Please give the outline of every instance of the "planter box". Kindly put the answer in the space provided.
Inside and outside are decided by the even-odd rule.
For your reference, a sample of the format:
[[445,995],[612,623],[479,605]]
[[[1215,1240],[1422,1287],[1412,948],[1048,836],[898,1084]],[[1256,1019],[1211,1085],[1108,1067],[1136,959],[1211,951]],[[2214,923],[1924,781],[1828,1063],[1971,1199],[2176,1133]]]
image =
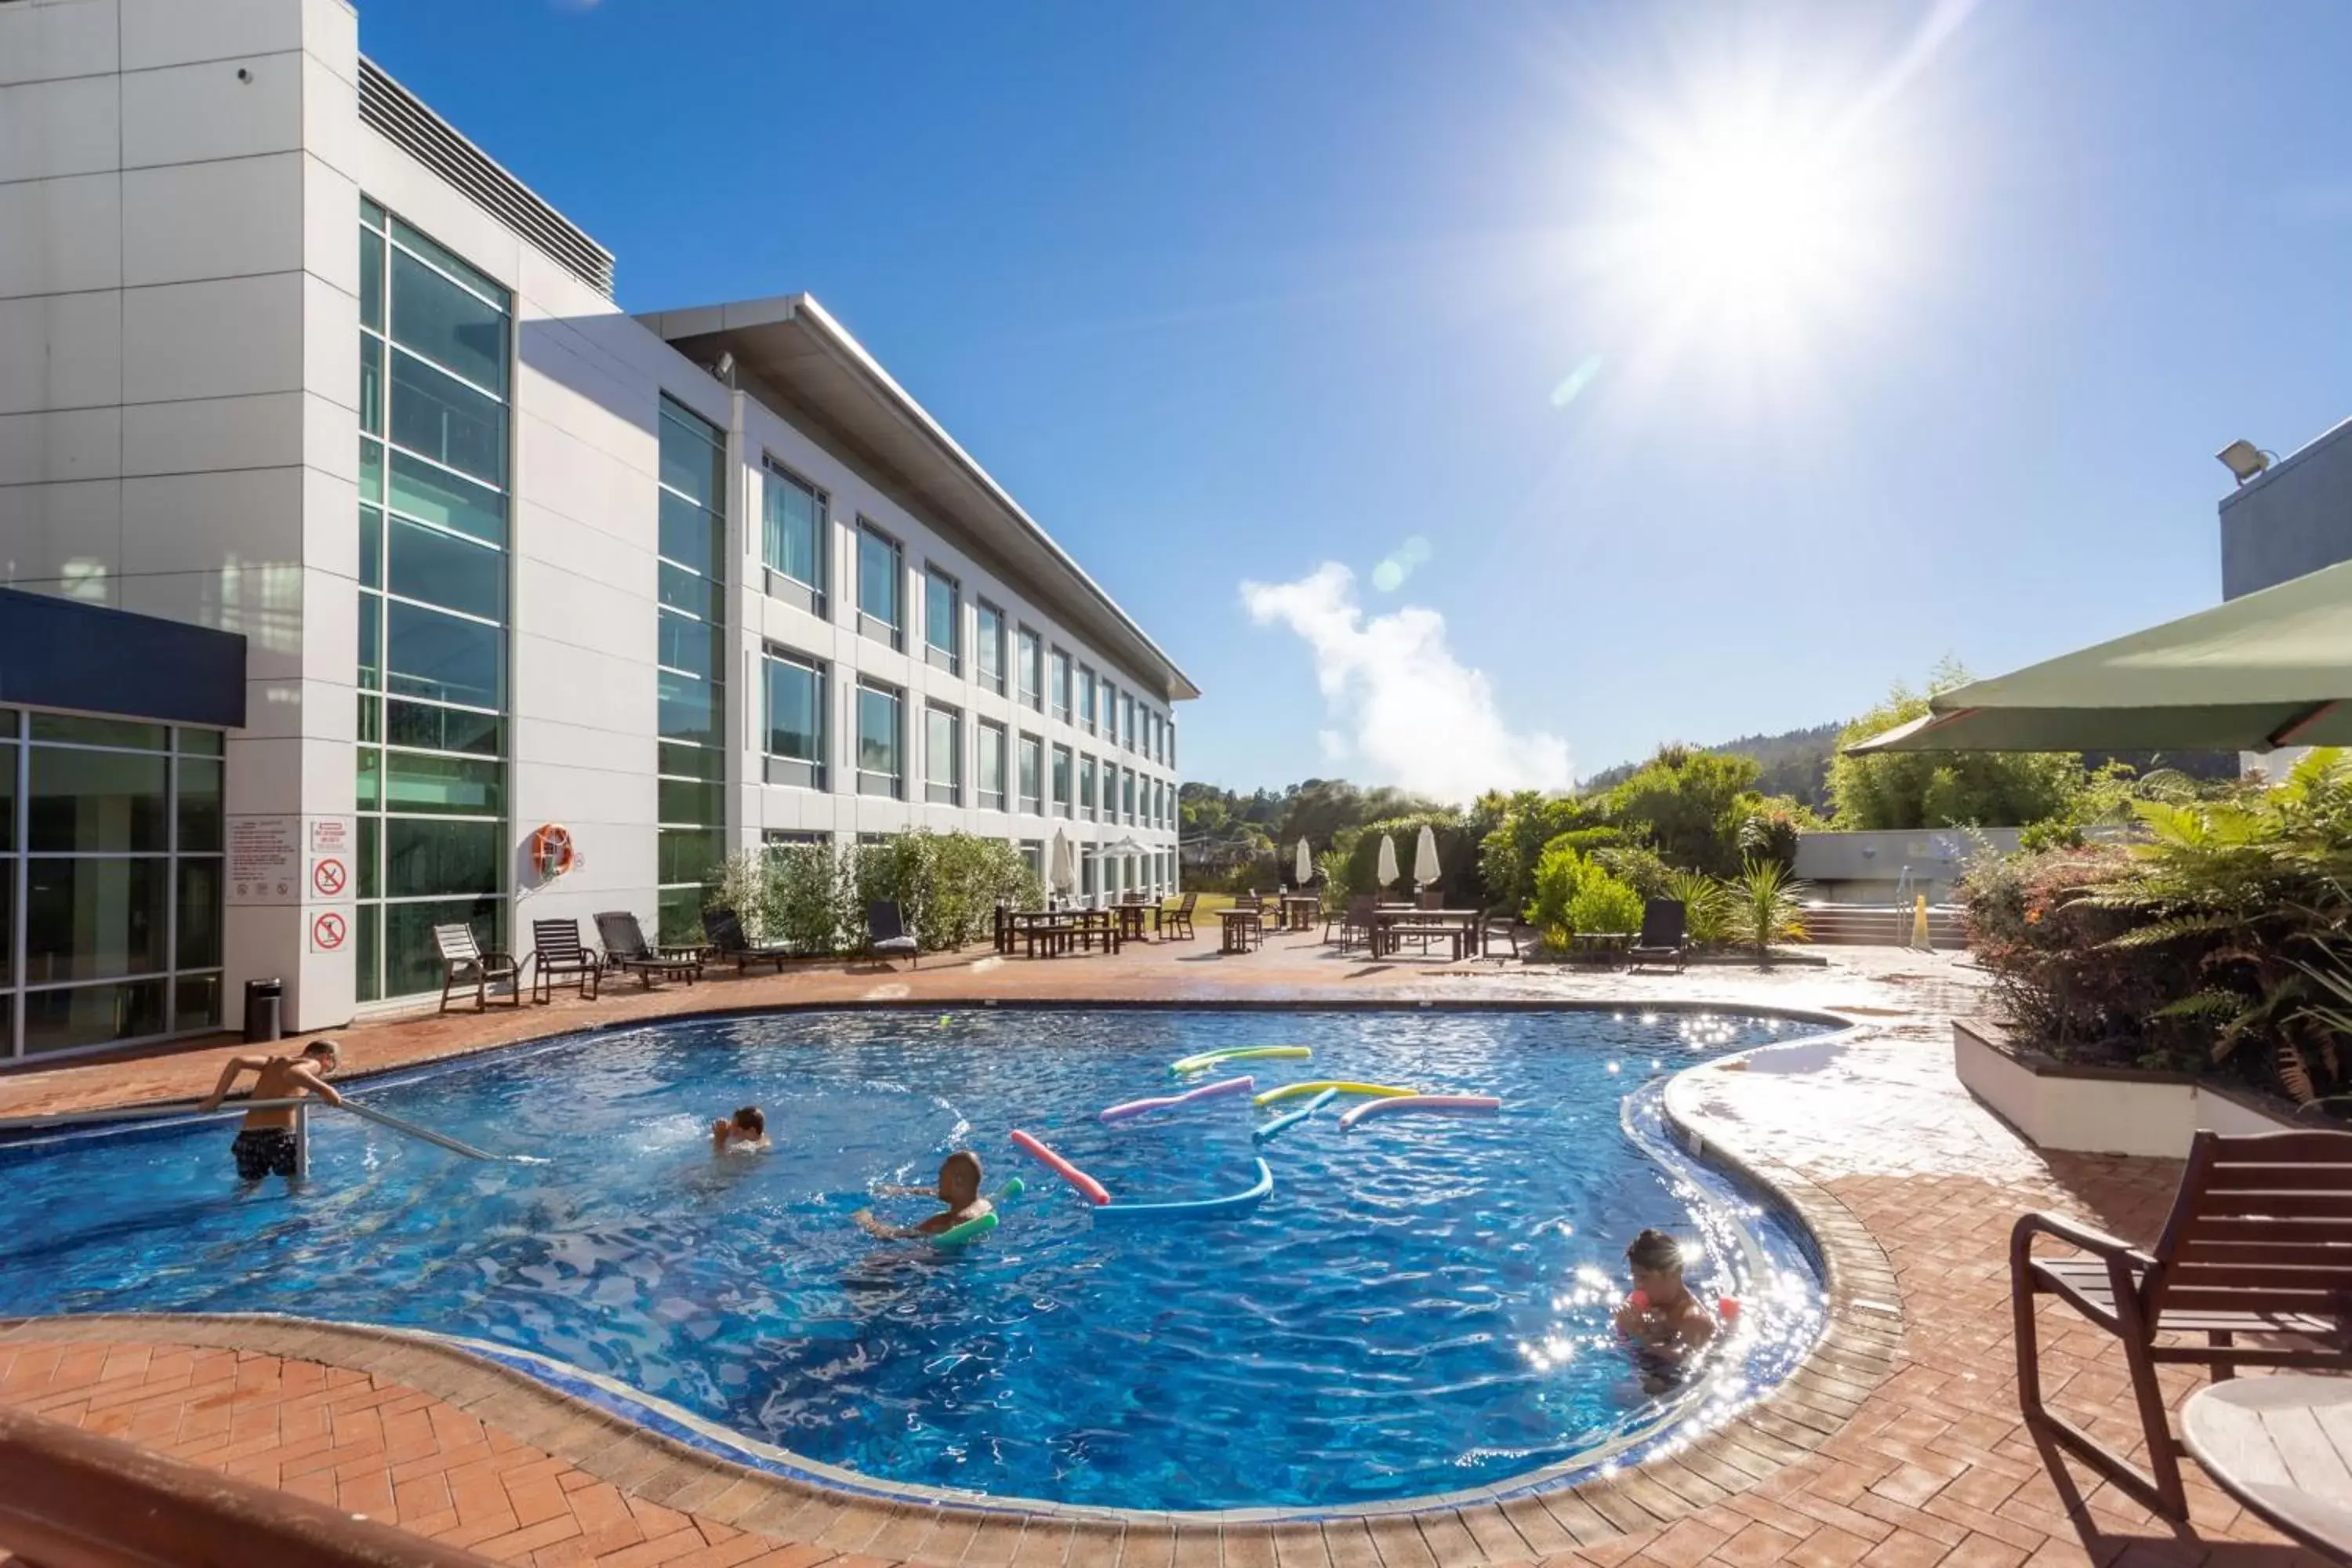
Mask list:
[[2064,1064],[2037,1052],[2007,1048],[2005,1031],[1986,1020],[1954,1020],[1954,1070],[1971,1094],[2039,1149],[2185,1159],[2198,1130],[2234,1134],[2309,1129],[2250,1094],[2182,1074]]

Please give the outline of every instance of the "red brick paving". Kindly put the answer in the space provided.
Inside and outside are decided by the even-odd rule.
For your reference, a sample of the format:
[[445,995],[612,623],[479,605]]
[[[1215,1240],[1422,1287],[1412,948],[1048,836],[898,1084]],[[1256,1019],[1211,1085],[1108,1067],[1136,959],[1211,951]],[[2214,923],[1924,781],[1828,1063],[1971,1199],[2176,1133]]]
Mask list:
[[[1031,1521],[770,1495],[745,1510],[745,1484],[508,1392],[488,1420],[388,1373],[326,1364],[340,1356],[213,1348],[94,1327],[96,1341],[31,1322],[0,1342],[0,1399],[517,1563],[877,1568],[899,1561],[990,1568],[1457,1568],[1465,1564],[1614,1565],[2147,1563],[2271,1568],[2305,1561],[2190,1468],[2193,1531],[2179,1537],[2104,1484],[2068,1498],[2052,1479],[2017,1416],[2007,1297],[2007,1232],[2021,1209],[2054,1206],[2140,1240],[2153,1236],[2178,1173],[2166,1162],[2039,1155],[1969,1100],[1951,1075],[1946,1016],[1969,1001],[1970,978],[1944,960],[1874,950],[1839,952],[1830,971],[1698,971],[1678,977],[1588,976],[1493,965],[1363,964],[1293,938],[1231,961],[1177,945],[1045,963],[948,963],[887,976],[853,965],[491,1015],[371,1026],[342,1032],[353,1068],[395,1065],[620,1016],[793,1001],[1016,997],[1625,996],[1843,1007],[1885,1020],[1813,1071],[1696,1071],[1676,1087],[1677,1102],[1714,1140],[1842,1202],[1886,1255],[1904,1317],[1887,1364],[1865,1339],[1819,1358],[1817,1388],[1852,1387],[1861,1403],[1849,1420],[1837,1395],[1783,1397],[1756,1415],[1757,1433],[1600,1492],[1560,1492],[1486,1508],[1279,1525]],[[51,1110],[194,1092],[207,1087],[226,1047],[0,1078],[0,1112]],[[2138,1427],[2111,1342],[2045,1306],[2044,1379],[2053,1403],[2120,1445],[2137,1447]],[[2175,1405],[2199,1378],[2172,1367],[2164,1384]],[[544,1449],[514,1434],[513,1424],[548,1431]]]

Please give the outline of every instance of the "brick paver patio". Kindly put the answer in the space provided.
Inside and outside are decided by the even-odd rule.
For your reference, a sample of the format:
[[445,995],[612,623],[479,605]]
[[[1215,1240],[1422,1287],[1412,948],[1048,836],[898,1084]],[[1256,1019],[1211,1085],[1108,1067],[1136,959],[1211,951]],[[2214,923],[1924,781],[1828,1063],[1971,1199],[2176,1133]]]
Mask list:
[[[1947,957],[1869,949],[1827,950],[1828,968],[1696,968],[1682,975],[1592,975],[1495,963],[1369,963],[1288,936],[1254,954],[1219,958],[1211,942],[1139,947],[1114,958],[929,961],[911,973],[851,964],[650,992],[617,988],[604,1000],[339,1030],[349,1070],[362,1071],[604,1022],[686,1010],[822,1001],[1429,1000],[1598,996],[1837,1008],[1865,1025],[1833,1051],[1802,1053],[1804,1071],[1697,1069],[1676,1086],[1677,1105],[1717,1142],[1816,1197],[1809,1201],[1883,1249],[1890,1275],[1864,1263],[1811,1387],[1758,1412],[1753,1432],[1597,1494],[1561,1492],[1509,1504],[1308,1524],[1032,1521],[811,1498],[670,1450],[445,1352],[289,1325],[192,1320],[26,1321],[0,1334],[0,1399],[520,1563],[874,1568],[898,1562],[1012,1568],[1448,1568],[1478,1563],[1615,1565],[2148,1563],[2282,1565],[2304,1560],[2190,1469],[2194,1531],[2179,1536],[2103,1484],[2071,1500],[2053,1483],[2016,1415],[2007,1289],[2007,1230],[2021,1209],[2052,1206],[2147,1241],[2168,1202],[2178,1169],[2165,1162],[2039,1155],[1968,1097],[1951,1073],[1948,1017],[1973,1006],[1976,976]],[[232,1047],[0,1076],[0,1116],[199,1093]],[[2050,1316],[2043,1343],[2053,1401],[2114,1442],[2135,1446],[2139,1429],[2112,1343],[2078,1321]],[[2170,1368],[2166,1389],[2175,1405],[2198,1380]]]

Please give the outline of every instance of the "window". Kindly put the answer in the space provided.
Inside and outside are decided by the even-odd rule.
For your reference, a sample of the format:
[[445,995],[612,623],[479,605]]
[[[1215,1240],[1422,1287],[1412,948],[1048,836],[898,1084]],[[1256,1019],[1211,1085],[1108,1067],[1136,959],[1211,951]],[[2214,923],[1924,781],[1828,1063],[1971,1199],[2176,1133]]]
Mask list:
[[826,499],[823,493],[771,460],[762,474],[762,560],[769,575],[767,592],[822,616],[825,614],[824,552],[826,531]]
[[1082,819],[1091,821],[1097,820],[1097,761],[1092,755],[1080,757],[1078,781],[1078,798],[1079,815]]
[[896,689],[868,681],[861,681],[857,689],[857,772],[859,794],[903,798],[903,776],[901,765],[901,695]]
[[1161,720],[1157,710],[1147,713],[1147,739],[1146,754],[1155,761],[1161,761]]
[[[365,197],[360,202],[359,573],[353,867],[358,1001],[428,992],[439,978],[428,926],[465,921],[486,947],[501,946],[509,864],[504,813],[509,484],[512,456],[509,382],[511,302],[506,289]],[[695,558],[688,569],[664,564],[656,659],[697,680],[713,679],[705,631],[719,614],[707,578],[717,563],[682,543]],[[175,980],[170,996],[131,982],[105,999],[91,993],[42,1024],[71,1045],[95,1024],[77,1008],[112,1008],[128,1017],[152,1005],[176,1028],[218,1018],[218,975],[201,996]],[[140,887],[72,890],[136,909]],[[184,878],[172,894],[185,932],[191,889]]]
[[821,790],[827,788],[824,731],[826,681],[824,668],[819,662],[771,649],[765,658],[765,779],[770,784],[802,786]]
[[858,630],[895,647],[901,647],[902,552],[898,542],[861,521],[858,534],[857,600],[859,615]]
[[1016,665],[1020,702],[1043,712],[1043,644],[1040,635],[1027,626],[1018,628],[1016,643]]
[[1116,708],[1116,688],[1108,679],[1105,677],[1100,687],[1101,718],[1101,731],[1104,738],[1114,745],[1117,742]]
[[927,568],[925,584],[926,650],[928,662],[952,674],[961,674],[960,589],[956,580],[935,566]]
[[726,557],[727,442],[720,428],[665,395],[659,406],[657,535],[662,590],[657,613],[657,942],[699,941],[706,889],[724,852],[725,678],[730,658],[723,621]]
[[981,809],[1001,811],[1006,810],[1006,731],[1003,725],[983,721],[977,725],[976,744],[977,805]]
[[1050,652],[1050,691],[1054,718],[1067,724],[1072,719],[1072,661],[1066,651],[1056,647]]
[[1077,703],[1078,723],[1087,734],[1097,733],[1097,676],[1091,667],[1080,665],[1077,680]]
[[1045,846],[1041,840],[1021,840],[1018,847],[1019,853],[1032,873],[1042,877],[1044,873],[1044,860]]
[[1120,744],[1131,752],[1137,749],[1137,706],[1131,695],[1123,693],[1120,701]]
[[999,695],[1005,693],[1005,624],[1002,610],[984,600],[977,600],[975,606],[977,679],[982,687]]
[[1066,818],[1073,816],[1073,752],[1066,746],[1055,745],[1052,752],[1051,791],[1054,815]]
[[1123,771],[1122,784],[1123,819],[1125,825],[1133,826],[1137,823],[1138,774],[1130,768]]
[[1019,809],[1025,814],[1043,815],[1042,781],[1044,756],[1042,738],[1023,732],[1019,738],[1018,761],[1018,789]]
[[1171,713],[1168,721],[1166,739],[1167,754],[1165,760],[1167,765],[1172,769],[1177,766],[1177,736],[1174,718]]
[[925,710],[926,739],[925,754],[926,797],[929,803],[953,805],[961,805],[961,716],[958,709],[932,703]]
[[1099,856],[1097,848],[1091,844],[1081,846],[1079,851],[1079,893],[1090,900],[1098,892]]

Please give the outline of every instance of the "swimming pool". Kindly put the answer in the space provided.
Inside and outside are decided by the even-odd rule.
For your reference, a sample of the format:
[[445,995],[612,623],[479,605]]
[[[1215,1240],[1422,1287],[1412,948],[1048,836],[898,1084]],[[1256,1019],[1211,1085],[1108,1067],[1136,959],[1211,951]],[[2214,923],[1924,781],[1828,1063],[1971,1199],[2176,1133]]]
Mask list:
[[[367,1102],[488,1148],[546,1156],[547,1164],[472,1163],[331,1111],[316,1115],[312,1178],[239,1193],[226,1153],[230,1123],[83,1133],[0,1152],[0,1314],[115,1310],[268,1311],[434,1330],[532,1352],[628,1384],[736,1432],[879,1480],[1054,1502],[1138,1509],[1339,1508],[1511,1482],[1771,1384],[1798,1362],[1821,1327],[1820,1276],[1801,1237],[1727,1181],[1665,1148],[1644,1082],[1721,1051],[1802,1037],[1817,1026],[1718,1013],[982,1009],[792,1013],[602,1032],[363,1084]],[[1105,1126],[1099,1109],[1169,1088],[1168,1062],[1197,1051],[1277,1043],[1311,1047],[1313,1059],[1250,1062],[1261,1084],[1340,1078],[1502,1097],[1491,1117],[1385,1117],[1341,1132],[1334,1104],[1265,1145],[1274,1193],[1244,1218],[1111,1224],[1006,1141],[1025,1127],[1131,1202],[1227,1194],[1254,1179],[1251,1103],[1232,1098]],[[1646,1224],[1673,1229],[1706,1251],[1694,1284],[1744,1300],[1740,1342],[1705,1384],[1645,1394],[1607,1324],[1626,1241]],[[869,1197],[876,1183],[929,1183],[945,1151],[978,1150],[992,1191],[1016,1173],[1027,1184],[996,1231],[960,1252],[873,1240],[848,1218],[866,1205],[910,1223],[932,1205]],[[754,1100],[766,1108],[772,1153],[713,1159],[709,1122]]]

